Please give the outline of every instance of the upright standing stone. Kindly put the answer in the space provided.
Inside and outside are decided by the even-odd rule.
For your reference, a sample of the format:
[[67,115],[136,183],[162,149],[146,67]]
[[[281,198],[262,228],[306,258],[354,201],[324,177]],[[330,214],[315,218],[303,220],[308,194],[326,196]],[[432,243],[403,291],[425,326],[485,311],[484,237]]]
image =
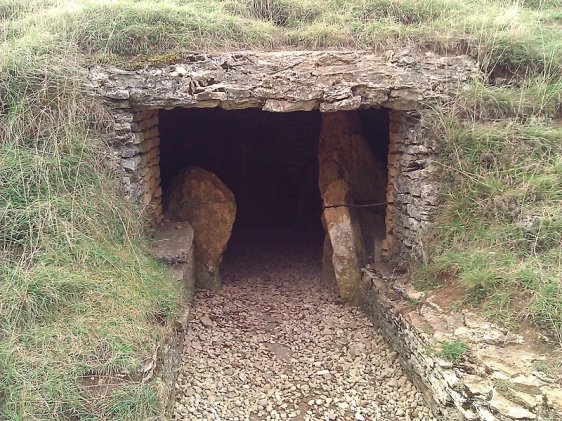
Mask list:
[[[363,210],[352,209],[345,206],[359,200],[374,203],[382,203],[386,201],[386,174],[385,165],[373,155],[363,135],[359,115],[355,112],[323,113],[319,144],[319,187],[325,208],[323,217],[332,248],[324,246],[324,253],[332,253],[331,257],[341,297],[346,300],[353,301],[355,291],[361,278],[361,267],[367,263],[368,253],[380,254],[374,248],[375,239],[379,248],[381,242],[378,238],[382,220]],[[323,264],[324,273],[330,269],[328,264]],[[324,256],[324,263],[329,259]],[[329,207],[335,205],[345,205],[336,207]]]
[[347,184],[342,178],[329,184],[323,195],[323,200],[326,207],[324,214],[328,234],[332,248],[332,261],[335,278],[338,285],[340,295],[343,300],[349,302],[355,302],[357,297],[357,291],[361,277],[361,266],[366,263],[365,252],[363,248],[360,229],[353,219],[349,209],[343,206],[336,206],[346,202],[349,191]]
[[[336,285],[337,283],[332,259],[333,251],[329,234],[326,232],[323,243],[322,269],[321,275],[321,279],[325,284],[330,285]],[[325,230],[327,232],[327,228],[325,225]]]
[[192,167],[183,171],[171,181],[167,203],[167,214],[168,218],[179,221],[188,221],[194,230],[195,253],[196,259],[196,278],[198,287],[212,289],[219,288],[221,284],[219,269],[224,251],[230,238],[236,213],[236,205],[234,195],[215,174],[197,167]]

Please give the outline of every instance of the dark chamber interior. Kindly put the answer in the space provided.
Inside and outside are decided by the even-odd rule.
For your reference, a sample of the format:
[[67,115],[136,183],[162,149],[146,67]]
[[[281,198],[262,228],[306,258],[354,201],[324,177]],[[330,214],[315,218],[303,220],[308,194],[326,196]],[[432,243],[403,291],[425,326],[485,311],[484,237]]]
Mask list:
[[[320,253],[324,230],[321,224],[322,203],[318,187],[318,144],[322,117],[319,111],[284,113],[270,113],[255,109],[241,110],[203,109],[174,109],[160,111],[161,182],[166,203],[166,192],[171,180],[183,169],[190,166],[198,166],[216,174],[235,195],[237,206],[237,214],[229,249],[241,244],[247,245],[248,241],[263,244],[268,241],[312,245]],[[386,110],[360,110],[363,131],[373,153],[386,163],[388,150],[388,114]]]

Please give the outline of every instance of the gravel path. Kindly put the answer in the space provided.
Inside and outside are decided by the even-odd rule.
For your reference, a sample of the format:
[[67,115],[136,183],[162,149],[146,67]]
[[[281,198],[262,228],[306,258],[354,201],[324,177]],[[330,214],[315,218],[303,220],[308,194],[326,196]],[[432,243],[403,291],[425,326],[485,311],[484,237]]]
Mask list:
[[245,255],[226,262],[225,286],[218,292],[198,291],[195,298],[192,320],[187,334],[181,372],[177,383],[176,420],[375,420],[433,420],[419,393],[404,374],[396,359],[396,354],[389,350],[382,338],[359,310],[342,305],[333,289],[319,281],[319,256],[311,256],[302,242],[302,247],[293,247],[280,258],[279,254],[269,256],[265,250],[244,250]]

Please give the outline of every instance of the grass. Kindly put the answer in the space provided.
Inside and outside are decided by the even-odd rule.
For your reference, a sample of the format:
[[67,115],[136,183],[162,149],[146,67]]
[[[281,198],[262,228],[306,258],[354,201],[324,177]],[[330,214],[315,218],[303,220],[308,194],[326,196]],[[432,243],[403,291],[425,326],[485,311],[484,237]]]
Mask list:
[[[0,0],[0,283],[0,418],[19,420],[48,419],[153,419],[161,417],[161,385],[156,381],[140,382],[139,371],[171,329],[156,322],[154,314],[176,315],[181,293],[164,270],[148,256],[142,219],[131,203],[123,202],[101,134],[109,127],[102,106],[83,92],[81,69],[95,63],[116,63],[129,66],[160,65],[180,59],[185,52],[195,50],[343,48],[431,50],[443,54],[467,54],[479,61],[485,77],[471,86],[435,122],[436,135],[442,140],[441,162],[446,182],[434,232],[428,233],[426,259],[417,263],[417,275],[429,285],[445,274],[456,277],[469,292],[471,302],[493,318],[510,325],[526,319],[560,340],[562,329],[561,248],[562,158],[561,142],[562,6],[559,0],[77,0]],[[101,389],[86,384],[89,377],[109,380],[113,386]]]
[[512,71],[554,74],[561,68],[562,41],[559,36],[560,16],[560,0],[531,2],[502,0],[467,0],[460,2],[449,0],[169,0],[150,1],[114,0],[36,1],[3,0],[0,4],[0,18],[4,16],[3,33],[6,39],[51,38],[63,42],[73,41],[88,56],[102,60],[118,59],[124,56],[156,54],[196,50],[250,48],[328,48],[351,47],[364,48],[425,47],[440,52],[467,53],[479,59],[487,71]]
[[[523,118],[517,110],[501,120],[482,118],[471,121],[455,119],[444,123],[444,132],[448,141],[444,146],[442,164],[448,178],[428,253],[431,257],[428,263],[418,268],[418,275],[428,283],[445,275],[456,277],[467,290],[469,303],[481,309],[488,316],[508,327],[515,328],[522,322],[530,322],[557,340],[562,340],[562,248],[562,128],[547,119],[529,115]],[[548,107],[538,112],[543,118]],[[495,113],[487,108],[486,113]]]
[[[0,323],[0,418],[12,420],[57,419],[143,419],[160,416],[161,385],[156,382],[141,384],[141,369],[172,328],[158,324],[156,313],[172,319],[178,311],[181,291],[165,270],[148,255],[143,227],[133,206],[119,199],[119,188],[108,162],[106,149],[100,140],[105,121],[103,108],[82,92],[80,70],[83,64],[71,45],[35,42],[22,38],[4,42],[0,55],[0,96],[1,100],[0,131]],[[93,376],[102,379],[114,379],[115,386],[94,392],[84,384],[84,379]]]
[[468,349],[467,345],[463,342],[459,340],[453,340],[451,341],[445,340],[440,342],[437,348],[432,352],[437,356],[447,361],[454,362],[460,361],[465,354],[467,353]]

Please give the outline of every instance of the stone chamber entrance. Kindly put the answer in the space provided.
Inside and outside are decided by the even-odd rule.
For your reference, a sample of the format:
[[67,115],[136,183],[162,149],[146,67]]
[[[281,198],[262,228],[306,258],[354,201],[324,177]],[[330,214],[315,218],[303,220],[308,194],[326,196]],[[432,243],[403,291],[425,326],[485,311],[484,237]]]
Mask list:
[[[124,189],[163,236],[179,232],[183,241],[166,241],[173,260],[157,254],[161,260],[174,264],[173,275],[187,282],[196,276],[200,285],[188,317],[180,318],[181,335],[164,360],[175,392],[174,419],[275,420],[435,420],[435,414],[453,413],[463,405],[447,385],[448,378],[426,353],[424,333],[417,330],[394,307],[398,281],[372,271],[383,261],[392,262],[423,254],[423,233],[429,227],[438,196],[437,140],[431,135],[431,111],[465,86],[475,66],[462,58],[355,52],[306,51],[261,53],[187,54],[181,64],[133,70],[96,66],[89,71],[93,94],[104,98],[116,124],[106,137],[118,164]],[[358,286],[366,283],[372,290],[358,292]],[[363,311],[354,305],[364,299]],[[188,220],[193,229],[176,221]],[[177,351],[184,344],[180,363]]]
[[[178,214],[184,194],[173,188],[174,180],[189,166],[200,168],[191,178],[207,179],[217,193],[216,201],[232,203],[219,219],[199,218],[208,229],[195,229],[195,249],[199,256],[198,277],[211,287],[220,284],[219,266],[234,223],[234,242],[250,219],[257,223],[253,227],[305,225],[313,231],[321,224],[327,235],[323,244],[323,266],[325,274],[333,273],[344,301],[354,301],[362,267],[371,255],[374,260],[419,255],[423,249],[422,235],[429,225],[437,199],[437,168],[434,162],[436,142],[425,125],[430,108],[467,80],[467,62],[458,59],[427,58],[420,62],[356,52],[276,52],[259,54],[189,55],[185,62],[158,69],[124,70],[98,67],[91,72],[92,87],[107,101],[115,120],[114,132],[108,133],[108,140],[119,160],[125,189],[157,227],[166,213],[170,219],[191,219]],[[229,128],[222,134],[215,118]],[[284,126],[281,134],[275,127]],[[267,137],[269,142],[255,140]]]
[[[274,113],[257,110],[183,109],[159,110],[160,171],[164,217],[173,223],[183,198],[177,191],[199,197],[193,191],[200,187],[206,189],[203,195],[214,196],[214,192],[204,183],[183,190],[185,177],[193,177],[192,168],[199,168],[217,177],[233,195],[220,195],[220,201],[237,202],[232,231],[220,269],[220,289],[198,277],[197,282],[216,291],[199,290],[196,295],[176,390],[175,419],[304,420],[331,419],[398,419],[430,420],[430,412],[383,339],[358,309],[344,304],[352,299],[351,282],[359,282],[359,268],[382,257],[385,229],[390,113],[387,109],[370,109],[322,114],[318,111]],[[222,217],[225,203],[221,202],[214,210]],[[372,364],[372,354],[378,355],[377,365]],[[198,225],[196,221],[193,226],[197,236]],[[389,396],[393,403],[383,403]]]
[[[170,193],[182,172],[191,167],[197,167],[215,174],[233,194],[236,205],[233,229],[226,252],[226,266],[240,267],[241,262],[252,262],[253,271],[281,259],[288,265],[288,255],[307,257],[312,261],[321,259],[325,236],[324,276],[326,281],[333,281],[330,240],[325,234],[328,220],[341,210],[354,216],[365,230],[361,240],[361,258],[366,259],[368,255],[379,257],[382,253],[382,240],[385,234],[384,222],[387,175],[389,128],[389,111],[384,109],[341,112],[323,119],[319,111],[283,113],[270,113],[253,109],[232,111],[209,109],[183,109],[159,110],[160,156],[160,169],[165,218],[167,209],[176,207],[177,194]],[[342,176],[352,180],[346,188],[354,190],[345,195],[327,199],[335,202],[328,204],[327,216],[323,216],[324,202],[319,189],[326,189],[332,178],[337,180]],[[342,157],[339,142],[347,143],[349,153]]]
[[318,188],[318,161],[317,157],[320,116],[318,112],[299,112],[284,114],[276,114],[255,110],[174,109],[160,112],[161,159],[160,164],[165,204],[169,199],[166,193],[173,178],[186,166],[196,166],[212,172],[233,192],[236,203],[236,213],[231,237],[226,248],[223,274],[228,278],[228,267],[241,266],[240,262],[251,260],[254,272],[276,259],[275,252],[285,256],[290,248],[306,243],[309,257],[317,259],[322,250],[321,201]]

